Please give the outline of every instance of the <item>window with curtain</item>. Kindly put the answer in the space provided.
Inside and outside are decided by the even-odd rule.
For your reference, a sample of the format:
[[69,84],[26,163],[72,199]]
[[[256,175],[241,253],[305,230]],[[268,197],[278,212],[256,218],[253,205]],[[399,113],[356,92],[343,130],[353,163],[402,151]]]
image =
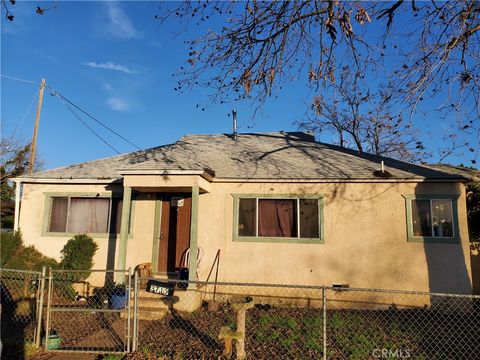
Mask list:
[[411,216],[412,232],[413,236],[432,237],[454,237],[453,225],[452,199],[411,199]]
[[319,198],[300,198],[277,198],[238,198],[238,216],[237,233],[239,237],[257,237],[280,238],[306,238],[311,239],[320,237]]
[[73,197],[51,197],[50,216],[48,227],[48,232],[83,233],[119,233],[120,229],[122,210],[122,198],[90,197]]

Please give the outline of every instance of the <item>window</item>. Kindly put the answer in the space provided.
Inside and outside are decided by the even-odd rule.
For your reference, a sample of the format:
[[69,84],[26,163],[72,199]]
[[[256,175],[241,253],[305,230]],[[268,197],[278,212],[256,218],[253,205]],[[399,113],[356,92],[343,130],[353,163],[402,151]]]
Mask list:
[[321,214],[322,198],[316,197],[283,197],[279,196],[273,197],[251,197],[235,196],[235,213],[234,240],[241,241],[252,241],[293,242],[306,242],[304,240],[312,240],[307,242],[318,242],[322,239],[321,218]]
[[423,196],[407,197],[407,227],[408,237],[410,241],[427,240],[425,241],[435,242],[439,240],[452,241],[458,241],[458,227],[456,223],[457,216],[456,205],[456,201],[451,197],[447,198],[446,196],[441,197],[432,195],[431,197]]
[[46,227],[48,232],[57,233],[92,233],[96,234],[119,233],[121,224],[122,206],[123,201],[122,198],[73,196],[51,196],[49,201],[50,205],[49,221]]

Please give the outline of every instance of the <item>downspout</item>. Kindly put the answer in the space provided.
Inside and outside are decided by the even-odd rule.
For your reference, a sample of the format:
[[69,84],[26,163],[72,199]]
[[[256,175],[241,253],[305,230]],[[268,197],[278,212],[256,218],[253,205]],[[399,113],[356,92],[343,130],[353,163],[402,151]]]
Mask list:
[[15,204],[14,223],[14,231],[18,231],[19,229],[19,220],[20,212],[21,190],[22,184],[20,180],[16,180],[18,181],[15,181]]

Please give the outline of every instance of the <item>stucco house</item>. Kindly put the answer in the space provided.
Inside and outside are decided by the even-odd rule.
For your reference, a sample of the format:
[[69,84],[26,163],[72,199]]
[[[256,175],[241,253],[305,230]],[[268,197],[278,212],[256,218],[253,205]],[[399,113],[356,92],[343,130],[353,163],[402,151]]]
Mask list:
[[172,144],[41,172],[15,179],[17,186],[16,227],[22,231],[25,243],[34,245],[46,255],[58,258],[63,245],[75,233],[87,232],[97,241],[99,248],[94,260],[96,269],[133,267],[142,263],[151,263],[155,273],[175,272],[188,262],[190,280],[205,279],[220,248],[219,281],[325,285],[339,284],[363,288],[379,288],[462,293],[471,293],[471,273],[465,200],[465,178],[459,175],[316,142],[310,134],[296,132],[240,134],[188,135]]

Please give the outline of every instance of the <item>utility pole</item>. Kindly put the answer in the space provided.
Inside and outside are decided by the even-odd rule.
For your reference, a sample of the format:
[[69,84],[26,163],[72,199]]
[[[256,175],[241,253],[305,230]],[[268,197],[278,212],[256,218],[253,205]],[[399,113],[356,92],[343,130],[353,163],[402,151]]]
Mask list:
[[36,114],[34,130],[32,140],[30,152],[30,157],[28,169],[28,175],[32,174],[35,160],[35,156],[37,137],[41,111],[42,106],[43,96],[45,85],[45,79],[42,79],[41,82],[39,91],[39,95]]

